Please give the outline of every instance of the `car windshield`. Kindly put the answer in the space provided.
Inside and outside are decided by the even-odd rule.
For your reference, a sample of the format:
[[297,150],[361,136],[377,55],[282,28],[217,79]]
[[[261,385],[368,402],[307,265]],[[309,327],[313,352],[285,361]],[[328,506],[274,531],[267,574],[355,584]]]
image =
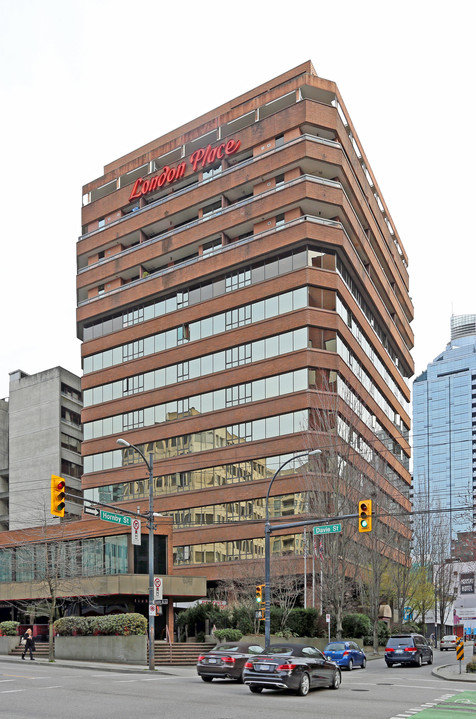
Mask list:
[[346,649],[345,644],[341,642],[337,642],[329,644],[328,644],[325,650],[326,651],[341,651]]
[[448,635],[443,637],[443,641],[455,641],[457,637],[455,636],[457,635]]
[[263,647],[256,645],[241,644],[231,643],[226,644],[222,644],[217,646],[212,650],[213,652],[242,653],[246,653],[259,654],[264,651]]
[[387,643],[387,647],[408,647],[413,646],[413,639],[410,637],[390,637]]

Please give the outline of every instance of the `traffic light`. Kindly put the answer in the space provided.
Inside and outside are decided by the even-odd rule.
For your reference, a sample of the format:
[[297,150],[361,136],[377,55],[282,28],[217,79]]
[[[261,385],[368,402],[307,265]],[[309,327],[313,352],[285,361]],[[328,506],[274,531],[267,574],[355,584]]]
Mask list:
[[64,517],[65,505],[65,480],[59,476],[51,475],[51,509],[50,511],[53,516]]
[[263,595],[262,597],[263,591],[263,587],[266,585],[261,584],[260,585],[256,585],[256,602],[260,604],[261,604],[263,600]]
[[372,500],[368,499],[359,501],[358,510],[359,520],[359,532],[370,532],[372,529]]

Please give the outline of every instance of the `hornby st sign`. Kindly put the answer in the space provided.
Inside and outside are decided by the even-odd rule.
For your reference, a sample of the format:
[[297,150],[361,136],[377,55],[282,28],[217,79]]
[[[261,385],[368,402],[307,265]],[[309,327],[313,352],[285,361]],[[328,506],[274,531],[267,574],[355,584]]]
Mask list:
[[139,198],[157,189],[184,177],[187,167],[191,167],[193,173],[212,164],[217,160],[236,153],[242,142],[238,140],[231,139],[214,147],[209,145],[205,148],[201,148],[193,152],[188,159],[181,162],[175,167],[164,166],[159,173],[148,179],[140,178],[136,180],[128,201]]

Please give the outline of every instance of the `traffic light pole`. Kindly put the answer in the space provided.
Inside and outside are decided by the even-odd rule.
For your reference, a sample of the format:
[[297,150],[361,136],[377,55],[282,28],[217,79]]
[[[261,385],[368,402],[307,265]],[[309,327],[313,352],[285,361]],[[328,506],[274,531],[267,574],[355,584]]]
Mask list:
[[[269,484],[267,491],[265,503],[265,648],[269,647],[270,641],[270,535],[273,529],[270,524],[269,513],[269,497],[271,488],[275,480],[283,468],[289,463],[301,457],[320,454],[322,450],[316,450],[303,452],[294,456],[282,463],[276,471]],[[279,529],[287,526],[285,525],[279,525]],[[298,526],[294,524],[290,526]]]
[[147,514],[147,526],[149,530],[149,546],[148,559],[149,581],[148,595],[149,597],[149,619],[148,628],[149,650],[149,671],[155,671],[155,614],[151,614],[150,607],[155,605],[154,598],[154,530],[153,485],[153,454],[149,453],[149,462],[142,451],[136,446],[123,439],[118,439],[117,443],[135,450],[141,457],[145,463],[148,469],[149,479],[149,510]]

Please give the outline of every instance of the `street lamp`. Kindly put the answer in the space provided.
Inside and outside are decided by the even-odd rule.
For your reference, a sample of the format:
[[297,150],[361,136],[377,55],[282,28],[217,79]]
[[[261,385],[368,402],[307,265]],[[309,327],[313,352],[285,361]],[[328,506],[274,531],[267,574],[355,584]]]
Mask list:
[[322,450],[316,449],[317,450],[308,451],[295,455],[287,460],[277,469],[268,486],[265,503],[265,647],[268,647],[270,643],[270,541],[271,527],[269,519],[269,497],[271,488],[276,478],[284,467],[290,462],[303,456],[308,456],[320,454]]
[[151,614],[150,610],[150,606],[154,604],[154,527],[153,518],[154,514],[153,499],[153,453],[149,453],[149,462],[146,458],[142,451],[136,446],[121,438],[117,440],[117,444],[134,449],[140,455],[147,467],[149,475],[149,509],[148,513],[147,526],[149,530],[149,587],[148,591],[149,595],[149,621],[148,627],[149,643],[149,670],[155,671],[155,615]]

